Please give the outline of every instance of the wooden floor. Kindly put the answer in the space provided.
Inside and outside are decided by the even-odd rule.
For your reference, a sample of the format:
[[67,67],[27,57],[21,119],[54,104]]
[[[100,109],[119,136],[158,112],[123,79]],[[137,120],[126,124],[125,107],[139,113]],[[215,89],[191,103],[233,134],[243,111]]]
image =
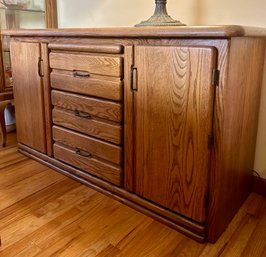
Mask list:
[[243,257],[248,256],[253,257],[266,256],[266,199],[256,194],[251,195],[225,232],[216,244],[200,244],[138,212],[126,206],[72,180],[46,167],[17,153],[15,138],[15,133],[8,136],[8,146],[0,151],[0,233],[2,240],[2,245],[0,249],[0,256],[6,257],[57,256],[75,257],[82,256],[113,257],[117,256],[134,257],[162,257],[166,256],[171,257],[226,256],[230,257],[239,256]]

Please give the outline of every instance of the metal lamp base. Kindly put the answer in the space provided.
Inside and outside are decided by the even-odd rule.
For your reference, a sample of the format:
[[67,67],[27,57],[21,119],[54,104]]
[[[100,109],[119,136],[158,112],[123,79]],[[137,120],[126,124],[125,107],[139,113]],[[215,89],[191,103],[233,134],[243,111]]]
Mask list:
[[179,21],[173,19],[168,15],[166,16],[153,16],[149,19],[147,21],[143,21],[135,26],[135,27],[148,26],[185,26],[185,24],[184,24]]
[[168,0],[155,0],[156,7],[155,10],[154,15],[147,20],[148,21],[143,21],[135,26],[135,27],[148,26],[185,26],[185,24],[184,24],[179,21],[173,19],[168,15],[166,7],[167,1]]

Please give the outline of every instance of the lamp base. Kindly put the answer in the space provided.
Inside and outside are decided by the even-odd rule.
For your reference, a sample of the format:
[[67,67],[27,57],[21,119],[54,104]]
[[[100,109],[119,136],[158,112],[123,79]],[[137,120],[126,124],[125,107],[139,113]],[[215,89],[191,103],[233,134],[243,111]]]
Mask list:
[[135,27],[148,26],[185,26],[185,24],[181,23],[182,22],[173,19],[168,15],[166,7],[167,1],[168,0],[155,0],[155,3],[156,5],[154,14],[146,21],[143,21],[135,26]]
[[185,26],[185,24],[184,24],[179,21],[173,19],[168,15],[154,15],[146,21],[142,21],[142,22],[136,25],[135,26],[135,27],[150,26]]

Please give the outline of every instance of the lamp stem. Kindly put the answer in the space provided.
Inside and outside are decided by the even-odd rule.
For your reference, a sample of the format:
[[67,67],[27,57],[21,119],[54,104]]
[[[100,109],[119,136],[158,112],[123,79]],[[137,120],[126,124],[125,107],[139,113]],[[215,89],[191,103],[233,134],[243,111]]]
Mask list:
[[167,14],[167,7],[166,9],[167,0],[155,0],[155,4],[156,4],[154,15],[157,14]]

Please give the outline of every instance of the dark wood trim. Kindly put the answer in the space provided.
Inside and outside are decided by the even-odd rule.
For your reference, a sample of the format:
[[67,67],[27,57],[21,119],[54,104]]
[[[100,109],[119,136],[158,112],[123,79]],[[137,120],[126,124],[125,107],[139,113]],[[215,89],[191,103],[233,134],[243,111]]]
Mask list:
[[0,129],[1,143],[0,145],[3,147],[5,147],[6,143],[6,130],[5,121],[4,112],[5,108],[9,101],[3,101],[1,102],[0,103]]
[[266,179],[264,178],[259,178],[259,177],[255,175],[253,176],[252,191],[265,197],[266,197]]
[[[133,38],[171,38],[213,38],[246,37],[266,37],[266,29],[264,28],[247,27],[232,25],[226,26],[191,26],[169,27],[134,27],[126,28],[128,27],[108,28],[95,28],[75,29],[43,30],[45,29],[29,30],[28,29],[22,30],[3,30],[1,34],[12,36],[39,36],[76,37],[98,37],[105,38],[103,37],[116,38],[126,37]],[[47,7],[49,7],[54,0],[49,0]],[[48,26],[46,27],[55,27],[55,23]],[[56,11],[56,7],[53,7],[52,11],[55,12]],[[46,10],[48,16],[50,12]],[[52,19],[50,15],[50,19]]]
[[13,99],[14,97],[13,96],[13,92],[12,91],[8,92],[0,93],[0,101],[4,101]]
[[[5,91],[5,74],[4,70],[3,57],[2,40],[0,36],[0,38],[0,93]],[[0,97],[0,101],[2,101],[1,96]]]
[[57,9],[57,1],[55,0],[46,0],[45,3],[45,12],[46,28],[57,28],[58,26]]
[[86,185],[87,186],[115,199],[157,220],[199,242],[205,242],[205,227],[203,224],[199,224],[193,221],[175,213],[169,211],[129,192],[119,187],[113,185],[109,183],[97,178],[87,173],[70,166],[39,152],[19,143],[18,146],[21,153],[31,158],[36,160],[49,167],[61,173]]

